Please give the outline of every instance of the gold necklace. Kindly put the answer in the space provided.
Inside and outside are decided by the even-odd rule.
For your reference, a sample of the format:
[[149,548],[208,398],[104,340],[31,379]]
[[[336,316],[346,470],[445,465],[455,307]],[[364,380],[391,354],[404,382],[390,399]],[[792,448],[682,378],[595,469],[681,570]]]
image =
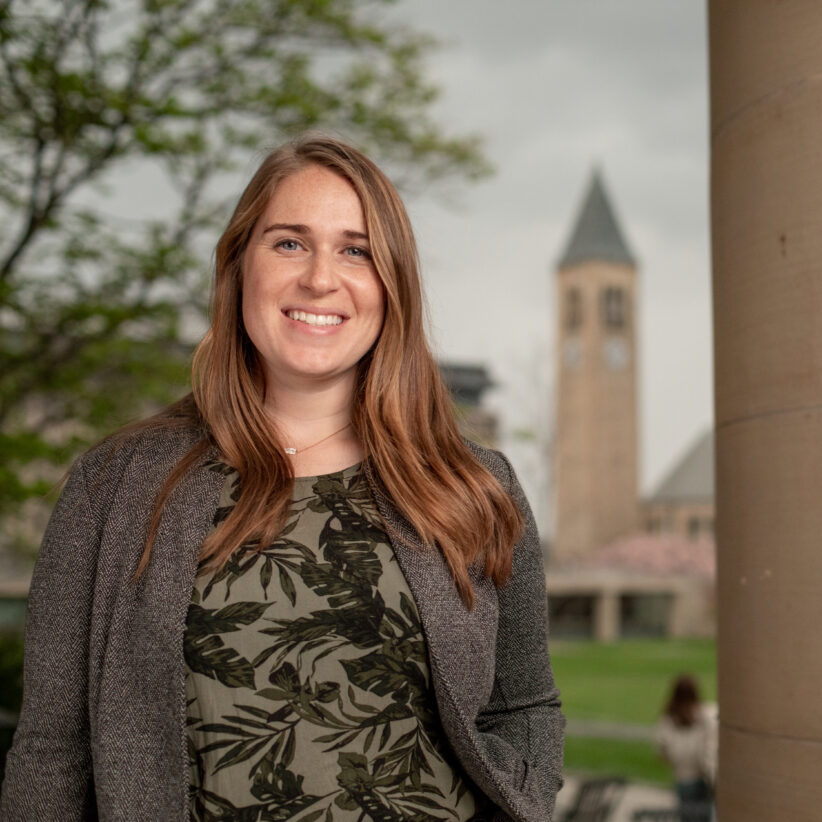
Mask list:
[[349,427],[351,423],[349,422],[341,428],[337,430],[317,441],[305,447],[298,450],[297,448],[292,446],[284,448],[285,453],[289,455],[295,455],[299,453],[303,453],[308,450],[313,448],[340,433],[344,430]]

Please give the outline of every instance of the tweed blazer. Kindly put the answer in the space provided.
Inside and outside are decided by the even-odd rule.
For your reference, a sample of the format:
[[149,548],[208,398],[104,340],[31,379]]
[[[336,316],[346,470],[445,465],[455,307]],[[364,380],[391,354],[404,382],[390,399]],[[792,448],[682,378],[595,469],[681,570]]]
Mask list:
[[[189,816],[183,637],[200,547],[212,524],[224,478],[200,464],[184,477],[167,502],[148,567],[136,583],[132,581],[156,495],[168,473],[200,435],[195,430],[170,430],[138,434],[115,446],[105,442],[76,462],[50,520],[32,580],[27,618],[23,705],[0,798],[0,817],[8,822],[101,821],[188,822]],[[426,546],[373,480],[372,492],[421,615],[440,720],[463,771],[498,807],[494,822],[548,822],[560,784],[564,721],[550,668],[546,640],[546,601],[541,553],[533,518],[508,461],[498,453],[472,446],[476,455],[512,495],[526,517],[527,528],[514,553],[512,578],[502,589],[475,572],[476,605],[470,611],[462,604],[440,552]]]

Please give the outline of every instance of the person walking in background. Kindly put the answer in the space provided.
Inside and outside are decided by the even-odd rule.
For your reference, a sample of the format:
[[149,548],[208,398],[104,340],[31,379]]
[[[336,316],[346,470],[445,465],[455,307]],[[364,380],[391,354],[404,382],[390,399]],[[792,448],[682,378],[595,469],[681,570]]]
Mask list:
[[712,815],[712,798],[716,775],[717,753],[717,726],[715,706],[701,702],[697,683],[692,676],[683,673],[674,680],[670,696],[656,730],[656,741],[660,754],[671,765],[683,822],[710,822]]
[[268,154],[242,195],[217,248],[212,325],[194,355],[191,394],[159,414],[113,435],[77,461],[53,513],[32,581],[27,624],[23,705],[0,799],[0,816],[7,822],[254,820],[329,822],[429,820],[549,821],[561,780],[564,723],[548,657],[545,584],[538,530],[507,458],[463,440],[425,337],[417,252],[405,208],[388,178],[362,153],[334,139],[309,134]]

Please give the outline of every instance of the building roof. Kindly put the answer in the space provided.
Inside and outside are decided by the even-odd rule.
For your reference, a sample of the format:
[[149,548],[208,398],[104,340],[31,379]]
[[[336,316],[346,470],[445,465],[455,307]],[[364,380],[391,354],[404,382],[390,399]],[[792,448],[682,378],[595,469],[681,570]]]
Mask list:
[[647,502],[713,501],[715,495],[714,458],[714,438],[713,431],[709,430],[698,439],[671,470],[648,499]]
[[607,196],[602,178],[598,169],[594,169],[587,193],[569,240],[558,264],[561,268],[587,261],[597,260],[612,263],[634,265],[635,261],[627,245]]
[[624,537],[587,555],[581,562],[581,567],[588,569],[607,570],[636,574],[645,574],[657,576],[676,576],[693,577],[709,580],[715,579],[716,571],[715,546],[714,541],[707,537],[692,541],[678,534],[651,534],[639,533]]
[[441,375],[455,402],[462,403],[472,406],[479,406],[484,392],[495,384],[491,379],[485,366],[483,365],[440,362],[439,367]]

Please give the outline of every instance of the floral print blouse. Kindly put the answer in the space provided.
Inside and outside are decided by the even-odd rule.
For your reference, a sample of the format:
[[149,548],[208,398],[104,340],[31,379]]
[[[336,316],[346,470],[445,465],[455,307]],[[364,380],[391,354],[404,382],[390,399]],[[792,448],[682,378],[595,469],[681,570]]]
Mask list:
[[[198,574],[192,596],[185,635],[186,680],[191,819],[199,822],[277,820],[312,822],[482,820],[482,797],[462,774],[440,726],[430,680],[425,644],[417,610],[358,465],[345,470],[323,476],[297,478],[287,523],[280,535],[265,550],[239,549],[220,572]],[[209,466],[226,477],[214,525],[226,518],[239,493],[237,472],[218,461]]]

